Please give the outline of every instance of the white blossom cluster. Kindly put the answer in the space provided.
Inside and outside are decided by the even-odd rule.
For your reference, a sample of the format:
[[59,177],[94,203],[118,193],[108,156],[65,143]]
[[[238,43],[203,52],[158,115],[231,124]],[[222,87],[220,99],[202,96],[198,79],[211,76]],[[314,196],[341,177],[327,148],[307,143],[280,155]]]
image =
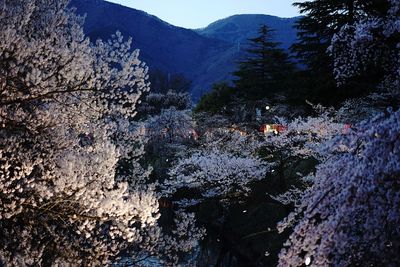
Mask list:
[[[269,167],[262,159],[258,157],[257,152],[263,144],[259,136],[255,134],[247,133],[235,127],[214,127],[201,130],[199,139],[196,146],[189,147],[181,153],[168,172],[168,177],[162,184],[164,194],[173,194],[180,188],[190,188],[198,191],[202,199],[213,198],[225,199],[233,196],[246,195],[250,192],[250,184],[255,181],[264,179]],[[196,199],[184,199],[177,202],[183,207],[199,204],[199,198]]]
[[285,130],[277,135],[269,136],[267,140],[269,144],[278,149],[285,151],[291,155],[289,156],[295,156],[304,158],[313,157],[321,160],[325,155],[325,151],[321,150],[321,145],[335,136],[342,134],[345,129],[346,131],[344,124],[336,122],[335,113],[332,109],[326,109],[316,105],[316,109],[320,110],[318,117],[297,118],[290,122],[288,122],[282,118],[277,118],[281,124],[285,126]]
[[[308,175],[305,179],[314,181],[314,185],[302,196],[301,204],[278,227],[279,232],[294,225],[294,232],[289,238],[280,254],[279,266],[353,266],[361,264],[367,266],[397,266],[400,262],[398,252],[400,248],[399,237],[400,214],[398,209],[400,202],[399,186],[400,160],[400,113],[389,110],[373,119],[368,119],[382,109],[376,103],[387,101],[387,96],[373,95],[365,98],[347,101],[335,116],[338,120],[352,123],[350,131],[346,126],[344,134],[334,138],[339,132],[340,126],[331,136],[332,140],[327,139],[315,150],[321,163],[317,168],[316,173]],[[352,25],[346,25],[334,37],[329,51],[334,58],[335,75],[339,85],[349,78],[362,73],[369,68],[378,68],[385,73],[381,86],[395,96],[399,93],[400,62],[399,29],[399,1],[388,1],[389,7],[387,14],[383,17],[376,17],[370,14]],[[277,196],[284,202],[298,199],[289,193]],[[357,125],[354,122],[368,118],[365,122]]]
[[337,154],[318,166],[315,176],[315,184],[303,198],[303,202],[298,208],[280,227],[286,227],[288,223],[300,219],[280,255],[279,266],[303,266],[307,262],[313,266],[353,266],[361,264],[367,266],[398,266],[400,262],[399,252],[400,246],[400,208],[400,111],[393,112],[389,110],[371,120],[364,122],[357,126],[357,130],[337,138],[331,143],[332,149],[339,143],[347,147],[345,152]]
[[275,200],[283,204],[284,205],[295,205],[295,206],[299,205],[302,199],[305,191],[295,187],[293,187],[284,193],[274,196],[269,194],[270,197]]
[[201,137],[202,149],[209,150],[218,149],[218,150],[238,156],[256,156],[257,152],[265,144],[263,139],[261,135],[254,133],[246,132],[237,128],[231,127],[220,127],[210,129],[204,133]]
[[[93,46],[84,35],[82,28],[83,19],[67,8],[68,0],[0,0],[0,264],[15,266],[82,264],[107,264],[123,251],[135,255],[164,253],[168,255],[170,251],[161,245],[172,236],[163,234],[157,223],[158,215],[158,201],[153,185],[146,183],[150,170],[140,167],[139,159],[143,152],[143,133],[138,126],[132,129],[129,119],[135,115],[135,106],[141,94],[149,89],[147,81],[147,68],[138,58],[138,50],[131,51],[131,40],[124,42],[120,33],[116,33],[110,41],[98,41]],[[178,250],[183,247],[186,252],[194,243],[193,239],[183,246],[177,243],[169,241],[169,247]],[[118,166],[121,160],[127,161],[129,172],[119,176]]]
[[363,18],[350,25],[343,26],[337,34],[333,38],[329,51],[334,59],[334,74],[339,84],[343,83],[349,78],[361,73],[367,68],[376,68],[384,72],[384,79],[382,82],[382,86],[394,95],[400,94],[400,41],[399,37],[400,31],[400,4],[398,0],[388,0],[389,8],[384,16],[373,14],[364,14]]
[[178,110],[173,106],[169,108],[162,110],[161,114],[154,116],[150,117],[145,123],[146,131],[147,136],[152,140],[159,140],[166,143],[173,143],[181,141],[193,137],[194,131],[194,123],[188,110]]
[[[355,106],[354,103],[363,104],[368,101],[364,99],[356,99],[347,101],[338,111],[332,108],[326,108],[320,105],[314,105],[310,103],[315,111],[318,113],[318,117],[297,118],[288,123],[285,119],[277,118],[280,124],[284,125],[286,129],[277,135],[272,135],[267,137],[267,144],[281,153],[279,159],[271,158],[270,166],[276,168],[280,161],[285,162],[289,162],[295,159],[306,159],[311,158],[315,159],[320,163],[331,157],[334,153],[346,151],[349,148],[340,143],[336,143],[331,147],[332,139],[338,136],[349,134],[356,125],[345,123],[339,123],[339,121],[348,121],[349,118],[356,120],[362,116],[369,118],[378,111],[373,109],[365,110],[364,106]],[[271,198],[285,205],[291,205],[300,203],[307,188],[313,184],[315,177],[313,172],[301,173],[296,174],[300,177],[300,188],[294,187],[283,193],[276,196],[269,195]],[[353,118],[354,113],[359,115]],[[379,96],[371,96],[372,97],[376,98]]]
[[[183,152],[181,158],[177,160],[169,171],[169,177],[163,184],[166,193],[172,194],[179,188],[190,188],[199,190],[203,198],[209,198],[213,197],[222,198],[233,195],[237,193],[245,195],[250,192],[249,184],[254,181],[263,179],[268,171],[272,171],[277,162],[274,158],[270,163],[258,158],[257,152],[265,145],[271,145],[276,149],[290,152],[290,157],[321,157],[327,153],[321,149],[322,144],[339,134],[343,134],[344,124],[336,123],[334,110],[318,106],[314,107],[321,115],[319,117],[299,118],[290,123],[280,120],[286,130],[278,135],[267,137],[267,141],[256,133],[247,132],[236,127],[224,127],[210,128],[203,131],[199,142],[200,146]],[[294,188],[293,190],[283,195],[275,196],[276,199],[288,204],[298,201],[301,197],[303,190]],[[184,199],[179,202],[185,207],[198,203],[198,199]]]
[[364,97],[353,99],[349,99],[343,102],[340,107],[337,111],[335,116],[338,121],[343,122],[347,124],[352,124],[354,125],[361,121],[373,118],[375,116],[384,111],[389,104],[390,98],[391,100],[391,95],[387,93],[382,94],[378,93],[373,93]]
[[193,248],[198,246],[198,242],[206,235],[205,229],[199,228],[196,225],[195,214],[189,212],[185,210],[178,210],[176,215],[175,222],[177,227],[172,230],[172,234],[164,239],[162,249],[166,249],[166,251],[170,251],[168,257],[173,258],[168,262],[177,262],[179,253],[186,252],[190,252]]
[[247,194],[251,191],[248,185],[253,181],[264,179],[267,172],[267,166],[260,158],[249,156],[245,157],[236,155],[218,150],[202,150],[194,153],[188,157],[180,159],[169,171],[169,179],[164,182],[165,192],[172,194],[179,188],[193,188],[199,190],[203,198],[223,198],[228,195],[237,194]]

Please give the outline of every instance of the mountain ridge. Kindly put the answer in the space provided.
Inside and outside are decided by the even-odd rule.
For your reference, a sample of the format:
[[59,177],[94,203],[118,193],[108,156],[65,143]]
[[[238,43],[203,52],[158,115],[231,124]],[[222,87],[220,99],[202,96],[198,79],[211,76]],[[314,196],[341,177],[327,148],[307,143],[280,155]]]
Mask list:
[[[249,36],[239,31],[230,32],[223,28],[225,21],[249,34],[257,34],[258,21],[265,21],[278,26],[281,19],[285,23],[282,27],[283,31],[277,31],[277,39],[288,39],[282,47],[287,48],[290,42],[294,39],[295,33],[286,29],[292,27],[293,21],[269,15],[235,15],[212,23],[202,30],[194,30],[175,26],[162,20],[155,16],[143,11],[102,0],[72,0],[69,6],[76,7],[77,13],[81,15],[87,14],[83,31],[94,41],[99,38],[106,39],[118,30],[126,37],[131,36],[133,40],[133,46],[141,50],[140,58],[149,66],[150,71],[161,71],[168,74],[181,74],[192,81],[191,91],[194,101],[210,89],[213,83],[221,81],[228,81],[232,79],[231,73],[235,70],[236,64],[243,52],[237,45],[237,39],[244,43]],[[286,33],[289,37],[282,38]]]
[[[275,30],[275,33],[279,35],[279,40],[282,44],[282,48],[288,49],[297,37],[296,35],[297,31],[293,27],[295,23],[300,17],[287,18],[283,18],[271,15],[259,14],[237,14],[216,21],[208,25],[207,27],[195,30],[201,35],[231,42],[235,42],[239,41],[244,42],[257,35],[259,26],[264,24]],[[222,37],[218,35],[222,33]],[[283,37],[289,37],[287,38],[282,38]]]

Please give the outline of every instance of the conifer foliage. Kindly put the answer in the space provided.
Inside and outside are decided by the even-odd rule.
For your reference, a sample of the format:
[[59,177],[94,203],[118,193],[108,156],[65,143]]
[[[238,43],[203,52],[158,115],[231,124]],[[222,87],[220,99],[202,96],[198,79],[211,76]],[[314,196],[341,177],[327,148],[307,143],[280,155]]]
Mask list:
[[287,90],[287,84],[290,79],[290,75],[293,70],[293,66],[284,50],[279,47],[280,43],[273,40],[273,30],[266,25],[262,25],[259,30],[259,34],[256,38],[249,39],[249,47],[246,51],[247,53],[245,59],[239,63],[239,68],[234,74],[237,78],[235,82],[237,93],[251,99],[255,99],[273,95],[275,93]]
[[305,69],[299,73],[301,87],[296,90],[294,97],[302,101],[306,100],[327,105],[334,105],[347,98],[361,93],[353,87],[339,90],[335,82],[333,72],[333,59],[327,52],[328,47],[330,46],[333,35],[338,32],[341,27],[347,23],[354,21],[356,1],[326,0],[312,0],[293,4],[298,7],[302,16],[295,25],[298,31],[297,35],[298,41],[292,45],[291,50],[295,57],[303,65]]

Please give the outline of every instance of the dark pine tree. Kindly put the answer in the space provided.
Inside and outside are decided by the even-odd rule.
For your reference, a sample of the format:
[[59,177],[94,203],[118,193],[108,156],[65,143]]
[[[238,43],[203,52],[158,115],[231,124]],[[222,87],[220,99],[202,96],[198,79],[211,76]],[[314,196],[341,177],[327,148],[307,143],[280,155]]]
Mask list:
[[283,49],[279,48],[280,43],[273,41],[273,31],[265,25],[262,25],[259,30],[259,35],[255,38],[249,39],[249,47],[246,51],[246,56],[244,60],[239,63],[239,67],[237,71],[233,73],[237,78],[234,82],[238,96],[248,99],[258,99],[271,96],[277,93],[282,94],[289,90],[291,79],[291,75],[293,75],[294,66],[289,59],[288,55]]
[[193,110],[196,112],[206,112],[214,114],[219,113],[233,100],[235,91],[229,84],[225,82],[220,82],[222,83],[217,83],[213,85],[212,90],[208,93],[202,96],[195,109]]

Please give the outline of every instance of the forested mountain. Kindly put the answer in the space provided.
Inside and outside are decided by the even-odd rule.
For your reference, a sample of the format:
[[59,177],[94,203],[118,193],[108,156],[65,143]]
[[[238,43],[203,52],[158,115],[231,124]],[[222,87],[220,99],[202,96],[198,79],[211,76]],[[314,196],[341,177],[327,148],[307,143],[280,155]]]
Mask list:
[[216,82],[231,79],[231,74],[235,69],[235,62],[239,61],[241,48],[237,46],[239,41],[243,47],[247,38],[253,37],[261,24],[265,24],[276,30],[275,38],[282,43],[284,48],[290,47],[296,37],[296,32],[291,28],[296,19],[284,19],[276,17],[263,15],[239,15],[218,21],[201,30],[192,30],[174,26],[167,23],[154,16],[150,15],[145,12],[100,0],[72,0],[70,5],[76,7],[79,14],[86,14],[86,19],[84,27],[85,32],[94,40],[98,38],[105,39],[118,30],[126,37],[131,36],[133,40],[133,46],[141,50],[140,58],[149,65],[151,72],[161,72],[168,76],[180,74],[192,81],[190,88],[192,95],[196,99],[210,89],[212,84]]
[[239,48],[246,44],[250,38],[252,38],[258,34],[259,25],[266,25],[275,30],[275,38],[282,44],[282,48],[288,49],[296,40],[296,31],[293,26],[300,17],[288,18],[282,18],[274,16],[257,14],[245,14],[243,15],[235,15],[212,23],[205,28],[196,30],[200,34],[204,36],[226,41],[231,43],[238,44]]

